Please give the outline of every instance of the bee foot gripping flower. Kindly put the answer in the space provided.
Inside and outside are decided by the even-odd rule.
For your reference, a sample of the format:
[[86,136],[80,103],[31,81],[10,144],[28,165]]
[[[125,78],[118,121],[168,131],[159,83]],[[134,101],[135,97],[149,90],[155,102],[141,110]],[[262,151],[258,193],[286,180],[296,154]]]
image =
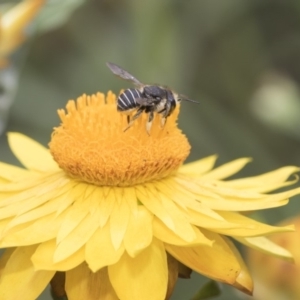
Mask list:
[[82,96],[76,102],[69,101],[66,111],[59,110],[61,125],[54,130],[50,144],[50,151],[29,138],[17,133],[9,134],[10,147],[25,169],[0,162],[0,247],[8,248],[0,258],[0,299],[36,299],[51,281],[53,293],[67,296],[69,300],[87,299],[156,300],[168,299],[184,266],[215,280],[229,284],[249,294],[253,288],[251,276],[230,237],[246,245],[285,259],[291,259],[291,254],[268,240],[265,236],[272,233],[294,230],[292,226],[275,227],[255,221],[239,212],[273,208],[288,203],[288,198],[300,193],[300,188],[291,189],[284,192],[267,194],[277,189],[292,184],[296,181],[287,179],[300,169],[293,167],[286,167],[258,176],[232,180],[224,180],[239,171],[250,161],[246,158],[236,160],[214,169],[216,157],[212,156],[181,166],[191,149],[186,138],[177,127],[176,120],[179,108],[171,115],[162,130],[159,118],[154,119],[150,137],[145,129],[146,117],[144,113],[125,133],[126,118],[116,112],[116,96],[109,92],[106,97],[101,93],[91,96]]

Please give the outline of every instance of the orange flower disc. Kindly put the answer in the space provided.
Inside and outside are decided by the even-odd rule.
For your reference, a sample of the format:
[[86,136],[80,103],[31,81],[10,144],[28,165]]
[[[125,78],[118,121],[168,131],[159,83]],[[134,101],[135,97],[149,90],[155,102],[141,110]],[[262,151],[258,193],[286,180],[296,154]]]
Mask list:
[[101,92],[91,96],[84,95],[78,98],[76,102],[72,99],[67,103],[66,110],[57,110],[62,122],[60,126],[54,129],[49,147],[54,159],[63,170],[72,177],[87,182],[102,186],[129,186],[163,178],[172,174],[179,168],[190,152],[190,146],[185,135],[177,128],[178,106],[169,118],[163,129],[160,125],[160,117],[156,114],[150,136],[146,130],[147,114],[143,114],[125,133],[124,130],[127,125],[126,117],[116,110],[116,97],[113,93],[109,92],[106,98]]

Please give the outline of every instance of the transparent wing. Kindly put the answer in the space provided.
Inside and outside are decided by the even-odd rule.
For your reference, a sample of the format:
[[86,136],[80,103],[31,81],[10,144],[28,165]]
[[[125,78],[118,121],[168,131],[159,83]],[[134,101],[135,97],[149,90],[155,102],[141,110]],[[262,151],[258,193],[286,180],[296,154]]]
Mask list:
[[132,75],[120,67],[113,63],[107,62],[107,65],[112,72],[116,75],[122,78],[123,79],[130,81],[139,86],[143,86],[143,84],[137,79]]
[[152,98],[135,98],[136,102],[141,106],[150,106],[157,105],[161,100],[156,99]]

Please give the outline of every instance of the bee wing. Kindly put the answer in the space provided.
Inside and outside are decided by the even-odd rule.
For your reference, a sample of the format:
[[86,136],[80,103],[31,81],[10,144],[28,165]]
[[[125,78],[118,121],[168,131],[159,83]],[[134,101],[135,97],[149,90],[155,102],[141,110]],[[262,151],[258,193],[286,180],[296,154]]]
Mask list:
[[159,103],[161,101],[153,98],[137,98],[135,99],[138,105],[139,104],[141,106],[151,106]]
[[114,74],[122,78],[123,79],[133,82],[134,84],[139,86],[143,86],[143,84],[137,79],[132,75],[117,65],[113,63],[107,62],[107,65],[112,72]]

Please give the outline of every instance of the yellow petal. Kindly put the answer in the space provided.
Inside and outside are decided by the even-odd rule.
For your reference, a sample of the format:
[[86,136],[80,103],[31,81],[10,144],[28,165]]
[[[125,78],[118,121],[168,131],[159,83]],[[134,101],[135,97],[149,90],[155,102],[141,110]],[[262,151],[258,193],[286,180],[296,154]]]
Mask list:
[[7,300],[11,299],[15,299],[30,300],[38,298],[38,297],[46,287],[49,282],[55,273],[55,271],[36,271],[30,259],[36,248],[36,246],[30,246],[28,247],[20,247],[15,250],[11,255],[7,262],[5,267],[2,272],[0,283],[0,299]]
[[[1,177],[1,174],[0,176],[0,184],[7,184],[8,182],[9,181]],[[4,199],[3,194],[0,195],[0,200],[3,199]]]
[[[31,192],[37,187],[41,185],[48,181],[49,177],[51,178],[50,183],[53,176],[38,176],[37,174],[32,175],[32,172],[27,171],[28,173],[28,177],[24,179],[20,180],[16,182],[9,182],[6,180],[0,180],[0,207],[5,206],[12,203],[24,200],[30,193],[33,197],[35,194]],[[9,200],[14,199],[11,201]]]
[[[0,203],[4,200],[12,196],[13,193],[11,192],[0,192]],[[4,185],[8,183],[7,180],[3,179],[0,178],[0,185]]]
[[286,180],[293,174],[299,171],[299,167],[290,166],[286,166],[270,172],[265,173],[261,175],[251,177],[243,178],[227,181],[226,180],[226,185],[233,188],[238,189],[246,189],[259,188],[260,192],[266,192],[274,190],[274,188],[263,188],[266,186],[279,185]]
[[183,165],[179,170],[179,174],[199,175],[201,175],[211,170],[213,167],[217,158],[216,154],[211,156],[207,157],[200,160]]
[[81,196],[81,193],[84,189],[81,184],[79,184],[75,181],[70,181],[69,188],[68,192],[65,195],[65,197],[63,201],[62,202],[61,200],[59,205],[57,205],[56,214],[56,216],[59,216],[61,213],[66,212],[69,214],[69,210],[80,196]]
[[104,268],[95,273],[90,270],[85,263],[84,263],[76,268],[66,272],[66,282],[65,286],[68,300],[76,300],[80,299],[93,300],[119,300],[113,289],[109,280],[107,272],[107,268]]
[[239,264],[240,264],[241,270],[234,284],[233,285],[234,287],[249,295],[252,295],[253,289],[253,282],[251,276],[241,255],[232,242],[228,238],[224,237],[224,239],[227,243],[231,250],[235,255],[238,260]]
[[174,179],[172,177],[170,178],[166,178],[162,180],[155,182],[155,187],[158,191],[160,195],[161,194],[172,199],[178,206],[185,210],[189,207],[194,204],[193,197],[192,199],[188,198],[187,197],[187,201],[183,201],[183,199],[175,192],[174,191],[173,187],[174,183]]
[[26,179],[30,173],[26,170],[12,165],[1,162],[0,163],[0,177],[5,179],[9,181],[16,181],[24,179]]
[[[49,182],[52,183],[58,179],[60,178],[62,180],[64,173],[61,171],[43,174],[36,174],[38,173],[33,174],[32,172],[26,171],[28,172],[28,176],[24,179],[16,182],[11,182],[10,184],[4,183],[5,184],[0,184],[0,191],[3,192],[21,192],[24,190],[32,189],[40,185],[48,184]],[[1,205],[2,203],[4,201],[1,201]],[[10,203],[10,201],[7,202]]]
[[51,214],[51,215],[41,218],[33,222],[26,224],[21,227],[19,226],[16,228],[12,228],[6,232],[6,235],[1,239],[0,243],[1,247],[21,246],[37,244],[51,239],[56,238],[58,230],[64,220],[65,214],[61,214],[57,218],[55,214]]
[[110,222],[110,226],[111,236],[112,242],[116,250],[120,247],[124,237],[125,233],[126,232],[129,220],[129,214],[130,212],[129,207],[126,201],[124,201],[123,196],[123,189],[121,188],[114,188],[115,195],[116,199],[116,202],[112,211],[109,222]]
[[252,187],[245,187],[245,188],[237,186],[238,187],[234,187],[234,184],[231,185],[231,181],[217,181],[213,182],[214,187],[218,189],[227,188],[225,189],[232,190],[235,194],[237,198],[240,194],[243,197],[250,195],[253,199],[254,200],[260,201],[262,197],[265,197],[264,193],[266,193],[288,186],[293,185],[298,182],[298,176],[294,176],[292,180],[281,182],[272,183],[274,182],[267,183],[259,182],[258,181],[256,186],[254,183]]
[[84,261],[85,257],[84,247],[82,247],[64,260],[57,263],[54,262],[54,254],[57,246],[55,239],[48,241],[40,244],[37,249],[33,255],[31,259],[34,266],[36,270],[44,270],[65,271],[70,270],[78,266]]
[[115,204],[115,197],[113,191],[113,189],[109,187],[102,187],[96,191],[96,194],[98,198],[99,213],[99,223],[100,227],[104,227],[109,218],[110,217]]
[[277,226],[273,226],[262,223],[259,222],[235,212],[221,212],[220,210],[219,214],[227,220],[240,225],[240,228],[225,228],[212,229],[210,230],[230,236],[251,237],[265,235],[273,233],[281,232],[294,231],[294,225],[288,226],[283,226],[281,227]]
[[40,182],[36,182],[37,186],[24,191],[19,193],[15,193],[10,197],[3,199],[0,203],[0,218],[6,218],[12,216],[19,215],[27,212],[64,193],[68,187],[68,180],[63,178],[64,179],[60,179],[51,181],[50,180],[43,184],[38,185]]
[[91,237],[94,233],[99,227],[98,220],[98,215],[96,214],[91,215],[89,214],[85,216],[85,217],[71,233],[58,244],[54,256],[54,261],[57,262],[67,259],[68,257],[72,255],[78,250],[86,244],[86,243]]
[[169,244],[165,244],[166,250],[174,257],[185,265],[199,273],[218,281],[224,282],[229,284],[233,284],[241,271],[241,267],[237,257],[232,251],[228,244],[220,235],[204,230],[202,230],[205,234],[207,238],[214,241],[211,247],[207,246],[181,247]]
[[[201,195],[202,191],[201,190],[205,189],[207,193],[208,192],[211,192],[222,197],[228,197],[233,200],[247,200],[251,199],[252,200],[258,200],[265,196],[259,193],[245,189],[244,190],[229,188],[224,184],[228,181],[221,181],[203,182],[199,180],[199,184],[191,182],[187,183],[187,182],[183,183],[185,187],[187,187],[191,190],[197,194]],[[198,187],[198,192],[197,190]]]
[[178,183],[171,179],[165,179],[155,183],[155,187],[159,190],[159,193],[164,195],[170,198],[175,203],[183,209],[187,210],[188,208],[192,209],[217,220],[223,220],[219,215],[209,208],[201,203],[195,200],[195,194],[188,192],[185,188],[184,192],[179,188]]
[[2,251],[0,259],[0,276],[1,276],[4,269],[7,263],[10,258],[11,254],[12,255],[16,248],[9,248]]
[[188,182],[188,180],[176,179],[180,184],[176,186],[178,190],[189,195],[192,193],[202,202],[209,202],[213,200],[231,201],[235,202],[242,201],[244,205],[246,203],[255,201],[260,203],[281,201],[300,193],[300,188],[297,188],[283,192],[269,195],[263,194],[258,193],[254,191],[242,190],[231,188],[226,187],[225,182],[217,182],[217,181],[210,183],[211,182],[200,181]]
[[201,196],[201,201],[203,199],[202,198],[215,199],[221,199],[221,197],[215,191],[211,191],[207,188],[207,184],[209,188],[209,186],[214,186],[214,184],[211,184],[210,181],[200,181],[200,185],[197,180],[191,180],[191,178],[187,177],[175,177],[174,181],[169,182],[170,186],[176,190],[172,193],[176,194],[178,192],[180,193],[181,197],[188,197],[188,196],[193,199],[195,199],[200,198],[197,196]]
[[27,169],[36,171],[40,172],[55,171],[60,169],[57,164],[53,159],[48,149],[43,146],[42,145],[26,136],[19,133],[8,133],[8,140],[10,147],[14,154],[18,159]]
[[245,165],[251,161],[251,159],[249,158],[240,158],[220,166],[205,174],[201,176],[201,179],[206,179],[204,180],[211,179],[219,179],[217,180],[223,179],[235,174],[242,169]]
[[141,300],[139,299],[148,300],[160,300],[165,298],[167,287],[168,275],[167,258],[163,243],[154,239],[151,245],[134,258],[132,258],[125,252],[117,263],[108,267],[109,278],[116,293],[120,299]]
[[127,202],[129,207],[132,214],[136,214],[138,210],[138,206],[136,194],[135,189],[134,187],[128,187],[124,188],[124,196],[123,196],[125,201]]
[[[230,211],[247,211],[282,206],[288,202],[287,198],[299,193],[300,189],[295,189],[282,193],[271,195],[265,195],[254,193],[250,193],[237,190],[220,189],[220,192],[223,192],[223,195],[219,195],[219,188],[210,183],[208,184],[204,182],[200,185],[199,185],[194,182],[187,182],[180,179],[176,179],[177,183],[174,187],[174,192],[180,194],[182,198],[190,198],[200,202],[203,205],[211,209]],[[235,197],[231,196],[235,193]]]
[[259,202],[269,201],[270,202],[280,201],[286,199],[287,199],[296,195],[300,194],[300,188],[295,188],[295,189],[284,191],[286,192],[277,193],[265,196],[265,199],[263,199]]
[[86,261],[88,264],[90,269],[94,272],[98,271],[100,269],[105,266],[116,263],[124,252],[124,247],[123,245],[116,250],[115,249],[112,243],[110,232],[109,223],[108,223],[102,228],[98,228],[97,230],[87,242],[85,248]]
[[[54,199],[56,200],[56,197],[62,196],[60,203],[68,202],[67,197],[69,193],[77,183],[60,174],[56,174],[53,178],[45,179],[45,183],[41,184],[38,189],[34,189],[35,193],[28,200],[25,206],[24,202],[18,210],[18,215],[26,213],[30,210],[35,208]],[[61,205],[57,205],[58,208]]]
[[[12,218],[5,218],[7,219],[3,219],[1,220],[0,218],[0,237],[2,238],[4,235],[7,225],[11,222]],[[0,245],[1,243],[1,238],[0,240]]]
[[211,218],[204,214],[192,210],[188,210],[187,217],[190,223],[204,228],[216,229],[223,228],[237,228],[241,226],[232,222],[230,221],[232,220],[226,220],[222,218],[222,220],[217,220],[213,218]]
[[[27,203],[22,202],[20,206],[20,203],[15,204],[15,205],[19,204],[20,208],[19,211],[16,211],[18,214],[10,223],[7,230],[18,225],[30,222],[40,218],[42,218],[57,211],[57,207],[59,207],[61,203],[67,201],[68,193],[65,193],[68,187],[64,188],[58,189],[52,192],[48,193],[41,197],[39,197],[28,199]],[[11,208],[9,209],[14,209],[14,206]],[[36,205],[36,208],[32,207]],[[45,204],[42,203],[45,202]]]
[[257,237],[242,238],[234,237],[234,238],[241,243],[247,246],[258,250],[264,253],[278,257],[285,260],[293,262],[294,260],[292,254],[287,250],[276,244],[270,240],[265,237],[259,236]]
[[214,202],[209,204],[205,202],[211,209],[229,211],[248,211],[259,210],[278,207],[286,205],[289,201],[290,200],[284,199],[286,200],[272,201],[255,201],[257,202],[251,201],[233,201],[225,199],[224,200],[223,202],[219,202],[215,201]]
[[89,213],[90,211],[89,201],[87,201],[87,189],[93,189],[94,186],[83,183],[78,183],[72,190],[68,197],[72,198],[77,201],[74,201],[73,205],[69,206],[66,210],[67,214],[58,233],[57,238],[57,242],[59,243],[68,236]]
[[149,246],[152,240],[153,232],[152,225],[153,215],[142,205],[138,206],[135,214],[131,214],[127,230],[124,239],[124,245],[127,252],[131,257],[135,257],[144,249]]
[[159,201],[168,212],[173,221],[174,225],[174,227],[173,231],[179,236],[183,239],[187,241],[191,241],[195,239],[197,237],[196,236],[191,224],[188,222],[185,214],[185,210],[182,211],[173,201],[157,190],[149,185],[147,188],[150,192],[152,196],[153,200],[151,201]]
[[[271,201],[273,196],[274,195],[270,195],[268,198],[262,199],[260,200],[262,201],[244,200],[245,199],[238,200],[227,198],[223,198],[219,200],[214,199],[212,198],[202,197],[198,197],[201,202],[207,206],[212,209],[222,211],[220,210],[227,211],[247,211],[258,210],[277,207],[282,206],[288,203],[288,199],[284,198],[281,200],[277,200],[274,196],[274,201]],[[280,198],[282,197],[277,197]]]
[[194,231],[195,235],[195,239],[191,241],[187,242],[187,241],[178,236],[161,222],[156,216],[153,220],[153,235],[157,238],[165,243],[166,243],[179,246],[186,246],[191,247],[189,246],[204,245],[210,246],[213,244],[213,240],[208,239],[199,229],[195,226],[192,227]]
[[167,210],[160,202],[160,201],[150,194],[148,190],[142,186],[137,186],[136,188],[136,192],[138,200],[151,212],[164,222],[168,228],[169,227],[172,230],[174,230],[175,226],[174,222],[169,214]]
[[265,193],[273,191],[285,187],[296,184],[298,181],[299,180],[297,176],[294,176],[294,178],[295,179],[280,183],[273,183],[262,185],[264,186],[256,187],[248,190],[259,192],[262,193]]
[[[298,188],[292,189],[285,192],[277,193],[269,195],[257,193],[256,191],[250,190],[243,190],[224,187],[218,185],[218,183],[214,183],[213,185],[205,185],[206,188],[213,191],[223,197],[224,200],[242,201],[243,203],[247,203],[249,200],[253,202],[254,201],[261,203],[281,201],[300,193],[300,189]],[[294,182],[295,183],[298,179],[285,183],[277,186],[276,188],[286,185],[290,185]],[[194,193],[199,194],[196,190],[194,188]]]

